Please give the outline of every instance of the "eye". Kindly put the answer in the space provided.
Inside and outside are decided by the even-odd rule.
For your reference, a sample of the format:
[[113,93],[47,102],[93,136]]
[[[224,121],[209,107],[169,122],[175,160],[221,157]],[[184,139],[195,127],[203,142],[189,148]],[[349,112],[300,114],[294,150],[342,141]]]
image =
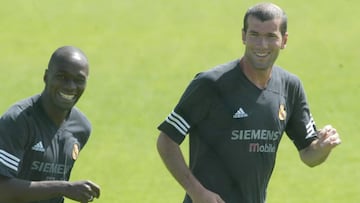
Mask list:
[[64,80],[62,81],[66,80],[66,76],[63,74],[57,74],[56,73],[55,78],[59,80]]
[[249,36],[254,37],[255,37],[259,35],[257,32],[249,32]]
[[86,79],[84,78],[75,78],[75,82],[80,85],[82,85],[86,83]]
[[271,33],[267,35],[267,37],[272,39],[276,39],[279,37],[275,34]]
[[78,75],[72,78],[75,83],[79,85],[83,85],[86,84],[87,78],[81,75]]

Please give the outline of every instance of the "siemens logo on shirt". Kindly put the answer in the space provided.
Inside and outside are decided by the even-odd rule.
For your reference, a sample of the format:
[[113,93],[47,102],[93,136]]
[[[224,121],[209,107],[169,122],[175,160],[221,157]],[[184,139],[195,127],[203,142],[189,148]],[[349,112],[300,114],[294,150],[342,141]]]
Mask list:
[[66,167],[66,165],[62,164],[53,163],[45,162],[35,161],[33,162],[32,163],[31,170],[34,170],[40,172],[56,174],[62,174],[66,173],[65,169],[70,167]]
[[250,143],[249,146],[249,152],[263,152],[274,153],[276,152],[276,148],[275,145],[271,144],[264,144],[262,145],[258,143]]
[[258,130],[250,129],[252,130],[234,130],[232,131],[231,140],[267,140],[274,141],[279,139],[280,137],[280,132],[276,131],[260,129]]

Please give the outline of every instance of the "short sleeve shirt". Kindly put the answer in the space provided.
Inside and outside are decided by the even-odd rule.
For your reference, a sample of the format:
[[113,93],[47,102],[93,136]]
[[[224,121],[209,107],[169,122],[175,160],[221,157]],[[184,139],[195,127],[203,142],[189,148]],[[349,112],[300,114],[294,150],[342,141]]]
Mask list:
[[[244,202],[249,203],[264,203],[266,198],[266,189],[275,163],[275,159],[280,140],[284,131],[294,143],[298,150],[305,148],[316,138],[316,130],[301,82],[296,76],[276,66],[273,68],[270,81],[265,89],[260,89],[251,83],[243,73],[238,60],[235,60],[196,75],[187,88],[176,106],[166,119],[157,127],[180,145],[189,133],[190,153],[190,170],[205,187],[217,193],[228,203]],[[190,198],[186,196],[184,202],[191,202]]]
[[[80,151],[86,143],[89,137],[91,130],[91,124],[86,118],[75,106],[71,111],[67,119],[58,127],[50,120],[40,104],[40,96],[38,95],[21,101],[12,106],[0,119],[0,175],[33,181],[50,180],[68,180],[75,161],[78,157]],[[37,203],[58,203],[63,202],[63,197],[45,201],[40,201]]]

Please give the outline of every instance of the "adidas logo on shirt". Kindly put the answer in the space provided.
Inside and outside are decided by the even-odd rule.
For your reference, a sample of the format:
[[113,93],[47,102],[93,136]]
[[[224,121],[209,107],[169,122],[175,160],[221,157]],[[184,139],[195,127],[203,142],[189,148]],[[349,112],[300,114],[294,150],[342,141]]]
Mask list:
[[45,150],[41,141],[40,141],[32,147],[32,150],[40,152],[45,152]]
[[237,119],[242,118],[248,117],[248,114],[240,107],[237,112],[233,115],[233,118]]

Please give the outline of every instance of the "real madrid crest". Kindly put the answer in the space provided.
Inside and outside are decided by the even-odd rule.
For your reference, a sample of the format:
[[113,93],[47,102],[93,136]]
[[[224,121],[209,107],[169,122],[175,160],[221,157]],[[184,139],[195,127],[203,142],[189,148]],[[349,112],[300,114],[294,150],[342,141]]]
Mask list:
[[285,108],[285,107],[282,103],[279,108],[279,112],[278,116],[279,114],[279,119],[283,121],[284,120],[286,119],[287,114]]
[[79,155],[79,144],[78,143],[74,143],[72,151],[72,156],[73,160],[77,160],[77,159]]

